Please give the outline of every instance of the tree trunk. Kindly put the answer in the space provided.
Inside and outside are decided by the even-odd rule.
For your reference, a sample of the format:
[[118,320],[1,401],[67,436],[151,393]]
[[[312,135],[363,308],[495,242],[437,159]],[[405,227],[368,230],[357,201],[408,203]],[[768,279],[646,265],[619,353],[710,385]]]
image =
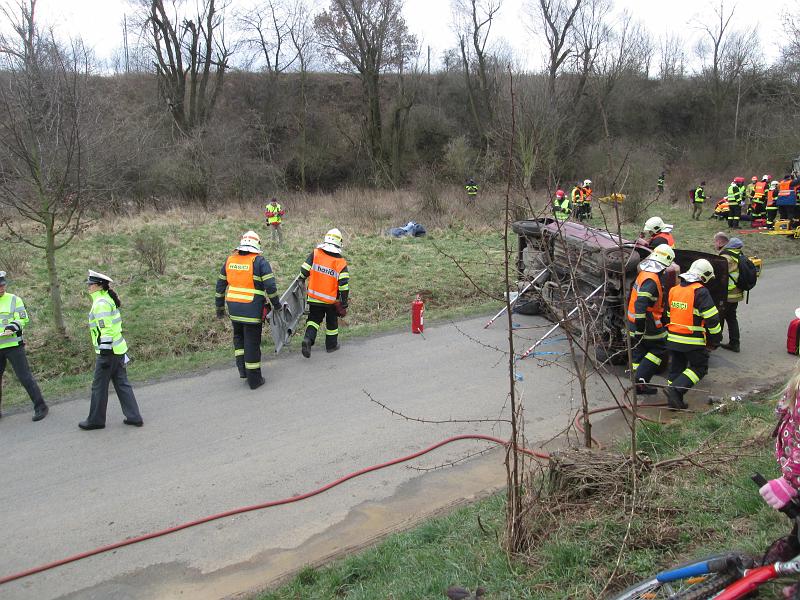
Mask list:
[[49,284],[54,323],[57,331],[62,337],[66,337],[66,328],[64,320],[63,313],[60,285],[56,263],[55,248],[55,236],[54,225],[51,220],[46,223],[46,258]]

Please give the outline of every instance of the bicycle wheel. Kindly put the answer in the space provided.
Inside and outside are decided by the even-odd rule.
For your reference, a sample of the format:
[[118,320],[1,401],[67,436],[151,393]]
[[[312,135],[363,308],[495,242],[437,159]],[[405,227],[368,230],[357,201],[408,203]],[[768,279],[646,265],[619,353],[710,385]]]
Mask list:
[[[725,564],[738,564],[751,565],[753,561],[749,555],[738,553],[724,553],[689,562],[669,569],[630,587],[611,600],[708,600],[741,576],[737,569],[723,570]],[[706,568],[708,562],[713,562],[711,569]]]

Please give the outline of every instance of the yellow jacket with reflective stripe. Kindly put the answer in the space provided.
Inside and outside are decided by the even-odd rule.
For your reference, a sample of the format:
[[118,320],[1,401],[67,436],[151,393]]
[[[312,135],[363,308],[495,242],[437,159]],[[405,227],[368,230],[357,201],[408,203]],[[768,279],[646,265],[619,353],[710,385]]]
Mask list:
[[122,334],[122,319],[118,308],[106,290],[98,290],[90,294],[93,302],[89,315],[88,323],[92,340],[96,354],[113,352],[113,354],[121,355],[126,353],[128,349],[127,344]]
[[18,296],[6,292],[3,296],[0,296],[0,333],[8,328],[14,330],[13,335],[0,336],[0,349],[12,347],[19,345],[23,342],[23,330],[29,320],[28,315],[22,300]]

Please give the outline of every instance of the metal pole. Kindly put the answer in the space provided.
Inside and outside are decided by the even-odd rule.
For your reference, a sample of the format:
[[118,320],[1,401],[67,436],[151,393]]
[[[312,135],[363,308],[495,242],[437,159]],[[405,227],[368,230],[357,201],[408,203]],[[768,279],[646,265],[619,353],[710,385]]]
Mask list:
[[[579,309],[579,306],[575,306],[565,317],[560,320],[550,329],[536,342],[521,355],[518,360],[522,360],[531,354],[535,348],[539,346],[543,341],[557,329],[571,316]],[[583,300],[587,300],[594,296],[599,291],[605,287],[605,283],[599,286]]]
[[[548,269],[543,269],[526,287],[521,290],[515,299],[508,304],[512,306],[521,298],[524,293],[530,289],[537,280],[544,274],[548,272]],[[504,306],[496,315],[485,324],[484,329],[485,329],[491,326],[495,320],[505,313],[507,306]]]

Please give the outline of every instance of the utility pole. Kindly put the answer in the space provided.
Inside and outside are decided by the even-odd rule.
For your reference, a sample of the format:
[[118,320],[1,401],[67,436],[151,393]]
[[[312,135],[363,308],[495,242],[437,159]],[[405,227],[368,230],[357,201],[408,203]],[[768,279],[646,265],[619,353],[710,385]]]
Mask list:
[[427,74],[430,75],[430,64],[431,48],[429,44],[427,47]]
[[127,16],[126,13],[123,17],[123,37],[125,60],[125,72],[126,74],[130,72],[129,61],[128,32],[127,31]]

